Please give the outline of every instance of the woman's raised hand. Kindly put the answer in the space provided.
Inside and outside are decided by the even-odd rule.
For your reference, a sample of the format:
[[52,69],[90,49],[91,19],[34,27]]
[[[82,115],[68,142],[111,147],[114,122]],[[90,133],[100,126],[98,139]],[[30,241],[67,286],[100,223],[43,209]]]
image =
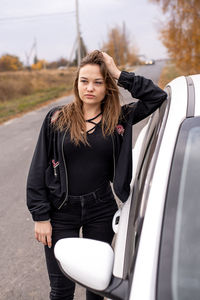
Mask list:
[[51,240],[52,232],[52,227],[50,221],[48,220],[49,221],[44,221],[38,222],[36,220],[35,225],[35,237],[38,241],[43,243],[44,245],[48,245],[49,248],[51,248],[52,244],[52,238]]
[[104,60],[105,63],[109,71],[114,78],[118,80],[121,73],[121,72],[117,67],[112,57],[107,54],[108,53],[103,52],[102,53]]

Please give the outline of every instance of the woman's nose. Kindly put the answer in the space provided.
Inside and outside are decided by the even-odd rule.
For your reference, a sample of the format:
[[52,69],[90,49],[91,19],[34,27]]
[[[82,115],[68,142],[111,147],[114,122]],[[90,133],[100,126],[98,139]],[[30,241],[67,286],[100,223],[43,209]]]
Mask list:
[[88,91],[92,91],[94,87],[93,88],[93,83],[88,83],[87,88]]

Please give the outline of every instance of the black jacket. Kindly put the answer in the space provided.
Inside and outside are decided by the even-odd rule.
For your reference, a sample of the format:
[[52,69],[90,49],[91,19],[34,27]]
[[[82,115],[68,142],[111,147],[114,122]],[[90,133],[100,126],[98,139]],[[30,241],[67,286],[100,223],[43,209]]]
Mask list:
[[[51,124],[51,119],[53,115],[60,107],[54,107],[47,115],[44,120],[40,133],[29,171],[27,182],[27,204],[34,221],[40,221],[49,219],[51,209],[55,207],[60,209],[67,200],[68,192],[67,165],[66,167],[63,151],[63,143],[65,139],[66,132],[54,130]],[[112,179],[114,190],[116,194],[122,202],[126,201],[130,192],[130,184],[132,176],[132,125],[145,118],[156,110],[166,98],[167,94],[150,80],[140,76],[135,76],[135,74],[122,71],[117,84],[128,90],[134,98],[141,99],[137,102],[122,106],[122,115],[114,133],[112,136],[113,148],[114,170]]]

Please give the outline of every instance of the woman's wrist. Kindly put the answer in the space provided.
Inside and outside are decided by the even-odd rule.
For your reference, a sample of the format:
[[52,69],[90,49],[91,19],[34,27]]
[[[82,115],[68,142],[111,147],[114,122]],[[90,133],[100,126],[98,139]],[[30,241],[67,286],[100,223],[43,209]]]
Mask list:
[[50,222],[50,219],[47,220],[37,221],[34,222],[41,223]]
[[121,74],[121,71],[119,70],[117,70],[114,75],[113,77],[117,80],[118,80]]
[[102,52],[102,53],[104,60],[105,63],[110,73],[114,79],[118,80],[120,76],[121,72],[116,65],[112,57],[106,53],[104,52]]

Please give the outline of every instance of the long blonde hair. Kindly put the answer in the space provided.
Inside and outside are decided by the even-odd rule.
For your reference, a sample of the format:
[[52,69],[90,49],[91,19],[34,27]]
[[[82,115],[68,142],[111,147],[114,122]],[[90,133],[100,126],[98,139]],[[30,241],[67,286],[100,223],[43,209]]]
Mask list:
[[77,71],[76,77],[74,83],[74,94],[75,98],[73,102],[63,106],[59,113],[54,125],[55,125],[56,129],[63,131],[64,130],[69,130],[72,141],[77,145],[81,142],[88,144],[87,140],[86,125],[83,112],[83,103],[79,96],[78,87],[78,82],[80,69],[84,66],[88,64],[96,64],[100,66],[100,71],[104,79],[106,86],[106,93],[105,98],[101,101],[102,117],[102,132],[104,136],[108,135],[113,133],[118,121],[120,115],[121,109],[119,97],[119,91],[116,83],[114,79],[109,72],[104,62],[102,52],[95,50],[86,56],[81,62],[80,66]]

